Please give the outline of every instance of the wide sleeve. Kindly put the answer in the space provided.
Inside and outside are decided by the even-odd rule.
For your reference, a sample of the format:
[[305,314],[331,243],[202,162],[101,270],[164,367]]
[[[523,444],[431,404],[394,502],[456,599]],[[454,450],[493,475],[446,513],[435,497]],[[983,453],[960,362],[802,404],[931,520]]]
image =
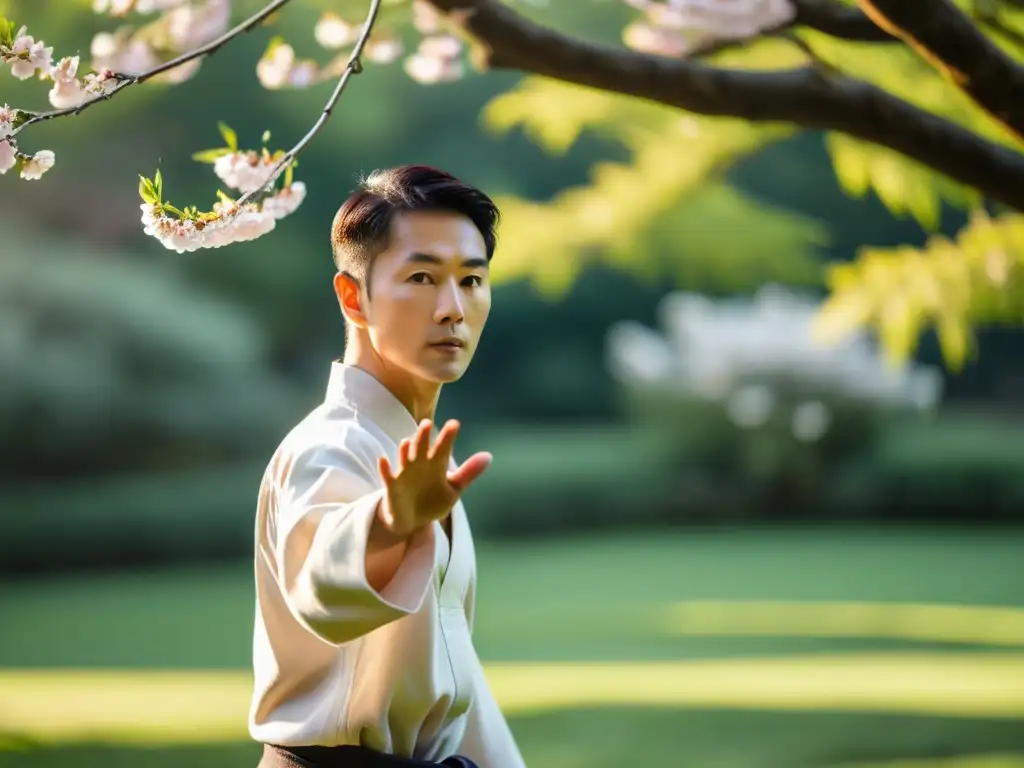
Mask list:
[[305,627],[329,643],[340,644],[358,638],[392,621],[418,611],[431,584],[435,557],[433,526],[426,526],[410,543],[401,565],[388,585],[377,593],[366,578],[367,541],[383,491],[376,467],[376,458],[383,450],[357,433],[344,435],[337,443],[310,446],[295,455],[280,479],[277,490],[276,553],[278,580],[290,610]]
[[[506,719],[494,697],[478,656],[474,652],[472,661],[473,673],[474,698],[467,715],[467,726],[458,753],[471,759],[481,768],[525,768],[525,763]],[[475,623],[476,593],[476,578],[475,574],[467,592],[464,607],[469,629],[471,633]]]
[[458,753],[469,758],[482,768],[525,768],[526,765],[510,728],[493,695],[484,673],[482,666],[478,659],[474,659],[474,699],[468,713],[467,726]]

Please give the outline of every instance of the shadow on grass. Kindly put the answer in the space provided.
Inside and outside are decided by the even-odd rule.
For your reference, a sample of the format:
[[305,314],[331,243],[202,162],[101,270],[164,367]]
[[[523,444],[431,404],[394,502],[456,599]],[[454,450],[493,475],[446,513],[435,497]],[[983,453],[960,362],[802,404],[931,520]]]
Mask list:
[[[950,756],[1019,753],[1024,759],[1024,728],[1020,722],[907,716],[654,709],[570,710],[513,719],[511,723],[530,768],[623,768],[627,766],[727,766],[731,768],[818,767],[912,758],[942,758]],[[261,749],[254,743],[138,747],[133,746],[72,744],[46,747],[0,736],[0,768],[183,768],[256,768]]]

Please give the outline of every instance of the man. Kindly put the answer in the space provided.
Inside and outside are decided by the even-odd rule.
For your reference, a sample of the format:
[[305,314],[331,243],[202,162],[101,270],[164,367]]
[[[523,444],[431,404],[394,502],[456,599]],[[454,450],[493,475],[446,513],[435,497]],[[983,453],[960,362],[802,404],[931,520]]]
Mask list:
[[266,745],[261,768],[455,765],[488,768],[525,768],[516,743],[487,685],[472,640],[476,567],[472,538],[460,495],[490,465],[491,455],[480,452],[459,465],[451,457],[460,424],[451,420],[437,432],[432,423],[442,384],[460,379],[471,361],[490,310],[489,264],[495,248],[498,211],[488,196],[441,171],[423,166],[406,166],[373,173],[336,213],[331,236],[337,271],[333,284],[348,329],[344,359],[332,365],[325,401],[288,434],[270,462],[260,487],[256,531],[255,687],[249,721],[251,736]]

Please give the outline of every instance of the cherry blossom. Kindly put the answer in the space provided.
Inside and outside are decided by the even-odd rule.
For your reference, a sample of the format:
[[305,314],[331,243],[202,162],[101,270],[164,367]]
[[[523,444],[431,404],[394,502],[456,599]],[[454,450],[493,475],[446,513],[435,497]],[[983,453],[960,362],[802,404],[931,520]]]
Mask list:
[[232,152],[219,158],[214,162],[214,170],[217,175],[227,186],[244,194],[258,189],[267,183],[270,174],[278,163],[269,155],[261,155],[254,151]]
[[443,18],[439,12],[429,3],[424,0],[413,0],[412,5],[412,22],[415,29],[422,34],[426,35],[440,33],[442,26]]
[[17,160],[17,152],[15,147],[7,140],[0,140],[0,175],[4,174],[16,164]]
[[187,0],[93,0],[92,6],[95,13],[99,14],[108,13],[112,16],[121,17],[128,15],[133,10],[138,13],[145,14],[168,10],[183,4]]
[[404,49],[401,41],[396,38],[384,38],[376,40],[372,39],[368,40],[364,52],[365,57],[370,61],[377,64],[389,64],[397,60],[402,54]]
[[130,73],[144,72],[159,65],[159,59],[148,43],[142,40],[133,39],[122,32],[116,33],[100,32],[93,37],[90,48],[92,68],[98,71],[108,69],[115,72]]
[[54,165],[55,159],[55,155],[53,151],[47,150],[40,150],[31,157],[23,161],[22,167],[20,175],[22,179],[31,180],[38,180]]
[[94,12],[98,14],[107,13],[113,16],[125,16],[131,11],[136,0],[93,0],[92,7]]
[[404,69],[411,78],[422,84],[435,84],[459,79],[464,73],[464,67],[461,57],[463,46],[462,41],[451,35],[435,35],[422,38],[417,51],[405,60]]
[[796,12],[791,0],[625,0],[628,4],[643,12],[645,17],[627,26],[623,34],[623,41],[627,46],[646,53],[668,56],[684,56],[705,45],[717,42],[748,39],[791,22]]
[[167,13],[167,28],[171,43],[176,50],[185,51],[197,48],[217,38],[229,28],[231,12],[231,0],[207,0],[201,5],[195,5],[190,3],[177,5]]
[[183,4],[187,0],[135,0],[135,5],[134,10],[138,13],[145,14],[172,9]]
[[76,76],[79,60],[78,56],[62,58],[49,74],[54,84],[49,94],[50,103],[56,108],[63,109],[77,106],[86,100],[89,96]]
[[688,37],[676,30],[663,27],[641,20],[637,20],[626,26],[623,32],[623,41],[628,47],[643,53],[676,57],[684,56],[690,52],[696,47]]
[[334,12],[327,11],[320,18],[314,28],[314,36],[319,45],[327,49],[339,49],[354,42],[358,37],[361,30],[358,25],[351,24]]
[[201,214],[194,218],[182,218],[168,215],[165,204],[144,203],[140,206],[145,234],[152,236],[167,248],[181,253],[220,247],[261,237],[274,229],[277,221],[293,213],[305,199],[306,187],[303,182],[294,182],[258,203],[245,203],[241,206],[235,201],[225,200],[215,204],[211,213]]
[[21,80],[26,80],[37,74],[46,75],[52,67],[52,47],[47,47],[42,40],[36,41],[34,37],[27,34],[27,28],[23,25],[14,36],[13,44],[9,48],[0,45],[0,59],[9,64],[11,73],[15,77]]
[[[441,13],[427,0],[411,0],[407,5],[412,28],[419,38],[408,51],[394,30],[373,30],[380,1],[372,1],[366,21],[353,21],[330,9],[319,16],[312,31],[317,44],[335,57],[321,64],[313,57],[300,57],[292,45],[276,36],[255,65],[258,80],[266,89],[303,88],[336,78],[340,84],[313,130],[288,153],[239,150],[233,130],[222,128],[228,147],[198,153],[195,159],[211,163],[220,182],[243,196],[236,202],[224,196],[208,213],[191,206],[181,210],[162,200],[159,173],[154,181],[142,180],[144,231],[178,253],[256,238],[272,230],[277,220],[294,212],[306,198],[306,185],[292,179],[292,162],[329,114],[347,78],[362,60],[383,65],[401,60],[406,74],[420,84],[439,84],[463,78],[466,70],[466,48],[458,28],[466,12]],[[79,74],[80,56],[65,56],[53,65],[53,49],[30,35],[24,26],[12,36],[13,24],[4,27],[0,43],[0,58],[22,81],[34,76],[52,82],[48,99],[57,112],[37,115],[15,128],[16,112],[5,106],[0,112],[0,174],[18,166],[23,179],[39,179],[54,163],[54,152],[44,149],[30,156],[20,152],[13,134],[39,121],[80,111],[114,92],[149,80],[180,83],[196,74],[203,59],[236,35],[254,28],[286,4],[287,0],[272,0],[230,33],[233,2],[229,0],[92,0],[93,11],[117,18],[150,14],[161,14],[143,25],[122,24],[112,31],[99,31],[92,39],[89,52],[92,71]],[[787,23],[795,16],[791,0],[625,0],[643,14],[623,33],[627,46],[654,54],[683,56],[709,41],[748,38]],[[284,184],[275,189],[278,174],[285,172]],[[171,69],[163,69],[173,57],[180,62]]]
[[315,61],[310,59],[297,60],[293,47],[286,43],[277,43],[269,47],[267,51],[257,64],[256,71],[260,83],[267,89],[276,90],[288,86],[299,87],[310,84],[316,77],[319,69]]
[[17,154],[16,147],[9,141],[6,138],[13,128],[13,124],[16,116],[15,110],[11,109],[6,103],[0,109],[0,174],[4,174],[14,166],[17,160]]
[[179,84],[188,80],[194,76],[201,66],[201,59],[196,58],[187,61],[152,78],[153,82],[164,82],[174,84]]
[[273,230],[277,221],[273,215],[260,211],[255,203],[240,207],[217,204],[213,216],[207,220],[178,219],[159,212],[156,206],[145,203],[141,207],[145,233],[154,237],[167,248],[182,253],[202,249],[223,247],[232,243],[253,240]]
[[306,187],[303,182],[297,181],[282,189],[275,195],[264,200],[261,210],[277,219],[284,218],[294,212],[302,203],[306,195]]

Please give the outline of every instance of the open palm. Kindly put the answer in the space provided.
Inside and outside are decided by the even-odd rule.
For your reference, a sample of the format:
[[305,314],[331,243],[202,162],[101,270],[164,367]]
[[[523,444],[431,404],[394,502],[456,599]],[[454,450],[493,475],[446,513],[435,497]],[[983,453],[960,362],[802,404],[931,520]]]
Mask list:
[[460,425],[458,421],[450,420],[443,426],[432,446],[430,440],[433,421],[423,419],[413,437],[403,439],[399,445],[398,466],[395,470],[386,457],[380,457],[378,469],[385,485],[385,493],[381,513],[384,524],[395,534],[405,536],[434,521],[444,519],[469,485],[486,470],[492,460],[491,454],[484,452],[476,453],[454,470],[449,471],[453,447]]

